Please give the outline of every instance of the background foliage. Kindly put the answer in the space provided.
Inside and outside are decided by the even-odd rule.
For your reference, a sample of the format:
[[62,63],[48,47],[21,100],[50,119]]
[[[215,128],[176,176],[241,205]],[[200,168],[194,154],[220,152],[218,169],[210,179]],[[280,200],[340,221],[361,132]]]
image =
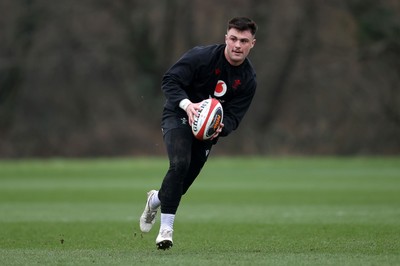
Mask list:
[[259,88],[253,104],[240,129],[218,145],[217,153],[226,154],[399,154],[400,148],[400,2],[396,0],[331,0],[327,1],[307,0],[190,1],[178,0],[163,1],[113,0],[58,1],[30,0],[0,0],[0,157],[130,155],[164,153],[159,125],[164,98],[160,89],[162,74],[191,46],[223,42],[226,23],[231,17],[241,15],[252,17],[259,25],[256,45],[250,57],[257,71]]

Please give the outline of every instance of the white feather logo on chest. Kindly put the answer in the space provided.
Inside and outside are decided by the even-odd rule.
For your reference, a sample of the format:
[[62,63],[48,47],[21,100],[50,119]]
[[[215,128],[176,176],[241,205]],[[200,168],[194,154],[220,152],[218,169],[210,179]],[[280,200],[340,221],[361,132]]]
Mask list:
[[227,87],[226,83],[222,80],[218,80],[218,81],[215,88],[214,95],[216,97],[223,97],[221,96],[225,95],[226,91],[227,91]]

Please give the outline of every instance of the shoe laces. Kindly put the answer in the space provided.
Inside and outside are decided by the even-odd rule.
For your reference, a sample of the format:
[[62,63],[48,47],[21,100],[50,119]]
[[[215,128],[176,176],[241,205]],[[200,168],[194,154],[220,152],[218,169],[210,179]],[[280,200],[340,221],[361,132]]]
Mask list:
[[151,223],[154,219],[157,213],[157,210],[151,210],[149,207],[149,211],[147,215],[146,216],[146,223]]
[[172,238],[173,229],[162,229],[161,232],[161,236],[165,238]]
[[148,210],[145,221],[147,223],[151,223],[153,222],[155,217],[157,213],[157,209],[155,209],[153,210],[150,205],[151,200],[154,195],[153,193],[149,198],[148,201]]

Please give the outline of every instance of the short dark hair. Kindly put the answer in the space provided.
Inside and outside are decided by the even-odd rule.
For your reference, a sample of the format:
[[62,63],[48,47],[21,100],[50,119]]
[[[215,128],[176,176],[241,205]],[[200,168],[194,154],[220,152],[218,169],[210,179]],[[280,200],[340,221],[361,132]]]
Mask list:
[[228,32],[231,28],[233,28],[239,31],[245,31],[250,30],[250,31],[254,37],[258,28],[256,23],[252,20],[246,17],[234,17],[236,18],[232,18],[228,23],[228,27],[227,28]]

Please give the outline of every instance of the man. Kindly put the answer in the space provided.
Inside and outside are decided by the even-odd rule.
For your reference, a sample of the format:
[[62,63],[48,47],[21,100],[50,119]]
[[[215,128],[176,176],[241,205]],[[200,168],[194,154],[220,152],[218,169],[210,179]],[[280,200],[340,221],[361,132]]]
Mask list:
[[[236,129],[244,116],[250,105],[256,90],[256,75],[250,62],[247,57],[256,42],[255,35],[258,27],[255,22],[245,17],[239,17],[229,20],[224,44],[196,47],[190,50],[181,57],[165,74],[162,81],[162,89],[166,97],[161,126],[170,164],[159,190],[151,190],[148,194],[146,205],[140,220],[140,227],[142,232],[149,232],[155,222],[157,211],[161,206],[161,221],[160,230],[156,240],[157,249],[169,249],[173,244],[172,236],[174,220],[181,198],[187,191],[200,172],[207,159],[212,146],[217,143],[218,138],[226,136]],[[191,126],[200,106],[201,100],[213,97],[220,101],[224,110],[223,122],[210,140],[200,141],[193,136]]]

